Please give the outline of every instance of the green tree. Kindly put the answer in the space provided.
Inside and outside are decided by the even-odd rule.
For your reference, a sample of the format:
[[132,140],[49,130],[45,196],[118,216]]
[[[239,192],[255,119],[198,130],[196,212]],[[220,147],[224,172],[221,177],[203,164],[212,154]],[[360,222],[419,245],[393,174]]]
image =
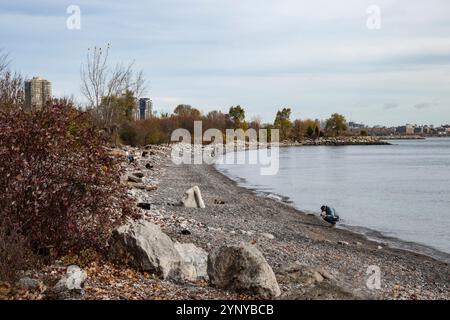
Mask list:
[[117,144],[120,133],[119,132],[121,127],[124,123],[133,121],[136,108],[136,99],[133,92],[129,90],[126,90],[123,95],[115,96],[103,97],[100,106],[104,112],[103,113],[104,118],[102,119],[107,119],[107,121],[102,121],[98,125],[102,126],[105,131],[111,136],[111,140]]
[[181,104],[177,106],[174,111],[174,114],[181,117],[192,118],[198,118],[201,116],[201,112],[197,109],[192,107],[192,106],[185,104]]
[[137,131],[135,127],[132,122],[128,121],[126,121],[121,124],[119,131],[119,135],[122,142],[123,143],[127,145],[136,146],[137,144]]
[[335,136],[339,136],[341,133],[346,131],[348,127],[347,124],[346,118],[344,116],[337,113],[335,113],[331,115],[331,116],[326,122],[326,129],[327,133],[328,133]]
[[292,123],[290,119],[291,113],[291,109],[289,108],[282,108],[284,109],[278,111],[274,122],[274,126],[275,128],[280,130],[280,139],[281,141],[286,140],[290,137],[290,131],[292,127]]
[[317,138],[321,136],[320,126],[318,125],[315,126],[315,130],[314,134],[315,132],[315,137]]
[[232,121],[236,130],[236,128],[240,128],[242,127],[244,122],[245,122],[245,110],[239,105],[235,107],[230,107],[228,115],[229,117]]
[[121,114],[124,120],[129,121],[133,121],[136,110],[137,105],[136,104],[136,100],[135,96],[133,92],[129,90],[126,90],[125,94],[121,97],[120,96],[119,103],[120,103],[119,107],[121,110]]

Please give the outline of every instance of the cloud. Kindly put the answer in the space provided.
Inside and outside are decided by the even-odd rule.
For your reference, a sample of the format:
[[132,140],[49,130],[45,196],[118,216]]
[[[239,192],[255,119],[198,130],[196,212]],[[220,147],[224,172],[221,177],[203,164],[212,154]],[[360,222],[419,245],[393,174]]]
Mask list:
[[424,103],[419,103],[414,105],[414,108],[420,110],[424,109],[428,109],[434,107],[438,105],[438,103],[432,102],[422,102]]
[[[245,105],[248,116],[259,115],[269,122],[280,105],[289,105],[303,117],[327,117],[330,113],[339,112],[365,123],[404,123],[406,115],[399,112],[380,112],[380,110],[403,110],[400,106],[411,106],[409,122],[440,122],[442,118],[450,118],[450,108],[432,108],[430,112],[419,112],[432,106],[431,101],[439,101],[442,106],[450,104],[450,94],[447,83],[450,72],[450,19],[450,0],[430,0],[426,2],[418,0],[376,0],[382,11],[382,29],[375,31],[366,28],[366,10],[373,0],[348,0],[343,3],[332,0],[317,0],[313,3],[303,0],[164,0],[137,0],[126,2],[115,2],[104,0],[41,0],[37,6],[34,0],[16,1],[0,1],[0,46],[10,53],[15,67],[28,76],[40,75],[52,81],[55,94],[71,93],[80,98],[79,69],[89,47],[112,43],[111,56],[112,63],[136,61],[136,68],[142,69],[152,85],[149,95],[153,98],[156,110],[172,110],[177,103],[190,103],[206,111],[238,104]],[[66,30],[66,9],[69,4],[78,4],[81,9],[81,30]]]
[[400,106],[396,103],[386,103],[383,108],[386,110],[389,110],[394,109],[399,107]]

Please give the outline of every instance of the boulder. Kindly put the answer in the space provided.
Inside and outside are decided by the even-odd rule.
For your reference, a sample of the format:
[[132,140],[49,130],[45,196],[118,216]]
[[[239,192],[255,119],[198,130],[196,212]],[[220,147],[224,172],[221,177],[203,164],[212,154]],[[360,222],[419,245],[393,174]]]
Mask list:
[[145,175],[141,172],[135,172],[131,175],[138,178],[143,178],[144,176]]
[[204,204],[200,190],[198,186],[194,186],[186,191],[181,201],[181,202],[184,207],[197,208],[205,208],[205,204]]
[[139,190],[144,190],[146,189],[146,185],[142,183],[140,183],[128,182],[128,187],[132,188],[141,189]]
[[53,289],[57,292],[66,291],[76,290],[77,291],[81,291],[83,285],[87,278],[87,273],[80,268],[80,266],[72,265],[67,268],[66,273],[57,283]]
[[180,243],[176,242],[174,246],[178,252],[181,258],[180,273],[182,279],[189,281],[194,282],[198,280],[208,280],[207,267],[208,253],[204,249],[197,247],[191,243]]
[[138,207],[145,210],[149,210],[151,209],[151,205],[150,203],[140,202],[137,204],[137,208]]
[[191,235],[191,233],[188,229],[184,229],[179,232],[183,235]]
[[143,182],[142,178],[140,178],[136,176],[132,175],[128,175],[128,180],[129,182],[138,183],[143,183]]
[[281,292],[273,271],[260,251],[255,246],[244,243],[239,244],[241,245],[223,246],[209,255],[208,262],[208,275],[212,286],[219,288],[256,295],[262,298],[267,299],[279,296]]
[[160,227],[148,221],[142,220],[133,220],[113,231],[112,255],[114,259],[120,260],[127,259],[130,264],[136,268],[143,271],[149,271],[161,276],[165,279],[170,278],[177,278],[178,276],[181,259],[179,254],[169,236],[162,232]]

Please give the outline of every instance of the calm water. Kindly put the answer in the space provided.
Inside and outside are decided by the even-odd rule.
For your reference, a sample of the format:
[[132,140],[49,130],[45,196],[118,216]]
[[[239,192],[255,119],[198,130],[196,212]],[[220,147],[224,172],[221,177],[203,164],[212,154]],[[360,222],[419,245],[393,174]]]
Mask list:
[[321,204],[328,204],[336,208],[344,225],[363,227],[359,230],[369,229],[381,232],[385,236],[426,245],[450,254],[450,139],[445,138],[437,139],[392,141],[393,146],[292,147],[279,149],[280,157],[280,168],[278,174],[273,176],[260,176],[258,165],[219,165],[218,168],[244,185],[269,194],[275,194],[287,197],[298,208],[305,211],[319,212]]

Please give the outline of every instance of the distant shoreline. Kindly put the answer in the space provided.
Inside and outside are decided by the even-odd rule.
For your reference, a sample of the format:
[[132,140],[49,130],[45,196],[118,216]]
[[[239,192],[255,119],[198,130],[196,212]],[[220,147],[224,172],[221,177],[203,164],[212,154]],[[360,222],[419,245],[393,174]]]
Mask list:
[[381,140],[424,140],[428,137],[419,136],[415,135],[411,136],[407,136],[401,135],[403,136],[383,136],[377,137]]
[[342,136],[344,137],[322,137],[315,139],[308,138],[300,142],[282,142],[281,144],[284,146],[335,146],[358,145],[390,145],[390,143],[385,141],[377,137],[367,136],[359,136],[351,137],[353,136],[348,137]]

